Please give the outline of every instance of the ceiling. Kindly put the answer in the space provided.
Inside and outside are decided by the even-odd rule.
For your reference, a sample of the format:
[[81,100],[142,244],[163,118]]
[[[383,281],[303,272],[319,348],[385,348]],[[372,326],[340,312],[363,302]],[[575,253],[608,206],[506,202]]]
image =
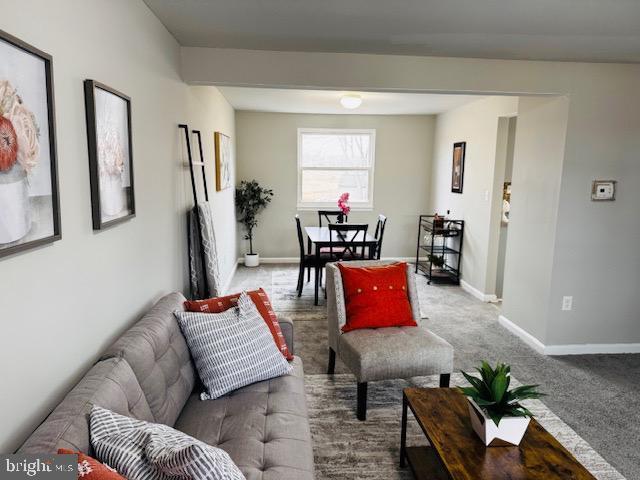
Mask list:
[[544,60],[622,62],[640,62],[640,0],[314,0],[143,0],[182,45],[267,50],[329,52],[359,52],[363,53]]
[[308,90],[232,87],[217,87],[233,107],[237,110],[289,113],[383,115],[432,114],[440,113],[484,97],[468,95],[423,94],[405,93],[358,92],[363,101],[361,106],[352,110],[343,108],[340,103],[340,98],[348,92],[321,90]]

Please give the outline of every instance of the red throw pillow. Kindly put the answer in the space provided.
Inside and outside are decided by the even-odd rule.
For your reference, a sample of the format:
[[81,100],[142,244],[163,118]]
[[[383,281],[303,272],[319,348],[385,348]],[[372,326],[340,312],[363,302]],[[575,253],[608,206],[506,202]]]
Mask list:
[[74,454],[78,456],[78,479],[89,480],[127,480],[112,468],[88,456],[81,452],[60,448],[57,453],[60,454]]
[[[294,359],[289,350],[283,335],[276,315],[271,306],[271,303],[265,291],[261,288],[257,290],[246,292],[250,297],[269,328],[276,344],[285,358],[290,361]],[[236,306],[241,293],[237,293],[231,295],[203,300],[189,301],[184,302],[185,310],[192,312],[215,313],[220,313]]]
[[342,263],[338,263],[342,278],[346,305],[346,323],[342,328],[343,333],[358,329],[406,326],[417,326],[413,316],[407,290],[407,263],[401,263],[379,266],[357,267]]

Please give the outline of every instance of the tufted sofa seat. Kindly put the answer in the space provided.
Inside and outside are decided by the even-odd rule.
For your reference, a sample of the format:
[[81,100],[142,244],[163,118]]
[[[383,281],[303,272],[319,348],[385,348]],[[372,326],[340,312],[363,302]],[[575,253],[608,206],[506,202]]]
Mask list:
[[[301,358],[294,357],[292,374],[246,386],[216,400],[199,400],[200,385],[184,338],[172,313],[183,308],[184,297],[177,292],[163,297],[131,328],[118,339],[20,448],[19,453],[51,453],[60,448],[70,448],[92,454],[89,438],[88,414],[94,404],[137,419],[166,424],[228,452],[248,480],[305,480],[314,478],[313,454],[304,389],[304,374]],[[293,352],[293,323],[282,317],[281,326],[289,348]]]

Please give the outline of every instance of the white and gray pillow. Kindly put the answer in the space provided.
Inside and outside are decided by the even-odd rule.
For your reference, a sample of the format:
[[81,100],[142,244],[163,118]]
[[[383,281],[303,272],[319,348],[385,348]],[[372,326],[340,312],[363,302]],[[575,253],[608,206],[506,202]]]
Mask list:
[[91,444],[99,461],[110,465],[128,480],[173,480],[177,478],[200,480],[245,480],[244,476],[225,451],[207,444],[165,425],[151,423],[120,415],[98,406],[93,406],[90,415],[90,434]]
[[244,291],[238,300],[238,306],[221,313],[175,312],[205,390],[201,395],[202,400],[215,399],[229,392],[250,384],[290,373],[292,368],[283,356],[274,341],[271,333],[250,297]]

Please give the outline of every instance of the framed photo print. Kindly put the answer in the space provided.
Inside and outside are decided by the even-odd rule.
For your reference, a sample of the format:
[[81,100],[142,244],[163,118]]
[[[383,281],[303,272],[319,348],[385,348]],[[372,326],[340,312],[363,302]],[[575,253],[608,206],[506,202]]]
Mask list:
[[52,242],[61,238],[57,169],[54,98],[51,56],[0,30],[0,257]]
[[220,191],[231,187],[231,181],[232,149],[230,137],[227,136],[219,132],[214,132],[215,148],[215,158],[216,180],[216,190]]
[[129,97],[103,84],[93,80],[84,80],[90,174],[93,226],[94,230],[100,230],[131,218],[135,216],[135,204],[131,125],[131,101]]
[[452,175],[451,191],[454,193],[462,193],[463,189],[465,158],[466,142],[458,142],[453,145]]

